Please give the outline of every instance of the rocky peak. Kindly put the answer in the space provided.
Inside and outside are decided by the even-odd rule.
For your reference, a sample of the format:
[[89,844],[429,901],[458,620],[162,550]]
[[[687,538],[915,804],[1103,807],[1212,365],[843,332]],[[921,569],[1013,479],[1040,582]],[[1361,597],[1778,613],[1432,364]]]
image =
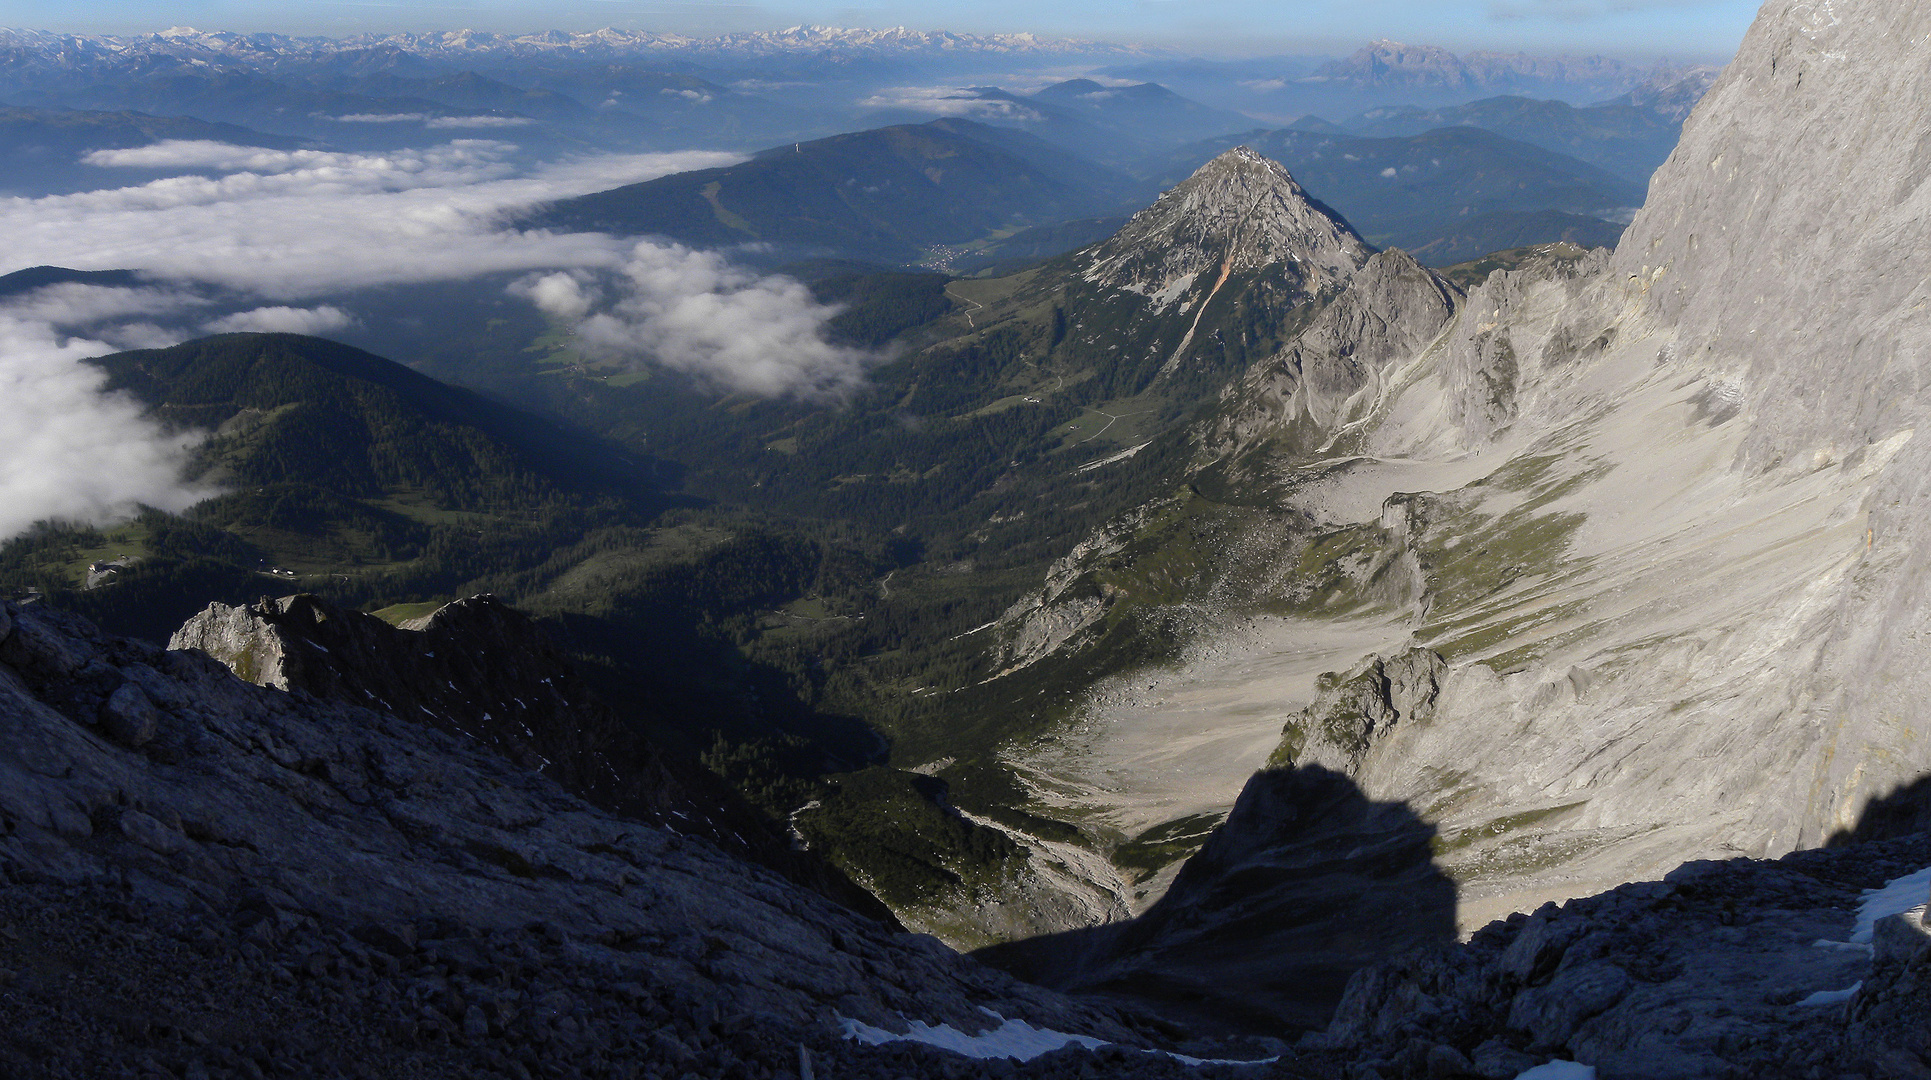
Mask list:
[[1344,220],[1308,195],[1282,165],[1243,145],[1218,156],[1136,215],[1091,257],[1086,279],[1117,288],[1151,293],[1171,289],[1184,278],[1189,286],[1205,275],[1225,276],[1273,268],[1290,268],[1306,293],[1344,282],[1368,259],[1371,250]]

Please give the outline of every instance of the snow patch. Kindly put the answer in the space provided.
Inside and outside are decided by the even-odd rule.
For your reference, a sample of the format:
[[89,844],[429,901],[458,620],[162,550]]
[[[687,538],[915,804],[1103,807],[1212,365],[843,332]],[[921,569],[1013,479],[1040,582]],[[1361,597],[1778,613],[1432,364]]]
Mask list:
[[1163,309],[1183,297],[1192,287],[1198,276],[1198,271],[1179,275],[1159,291],[1151,294],[1150,298],[1158,309]]
[[[1849,940],[1844,942],[1821,940],[1814,942],[1814,947],[1872,952],[1876,922],[1890,916],[1909,912],[1924,905],[1927,895],[1931,893],[1931,868],[1891,880],[1879,888],[1864,890]],[[1852,998],[1863,986],[1861,982],[1840,990],[1818,991],[1795,1003],[1797,1007],[1825,1006],[1844,1003]]]
[[1850,943],[1868,946],[1873,943],[1875,923],[1894,914],[1902,914],[1925,904],[1931,892],[1931,867],[1912,874],[1892,880],[1880,888],[1865,891],[1859,908]]
[[910,1021],[908,1033],[900,1035],[853,1019],[839,1018],[846,1037],[871,1046],[900,1041],[918,1042],[976,1059],[1010,1058],[1024,1062],[1075,1043],[1092,1050],[1106,1045],[1106,1040],[1036,1028],[1022,1020],[1008,1020],[999,1014],[986,1009],[1001,1025],[980,1035],[968,1035],[949,1025],[932,1026],[917,1020]]
[[[1027,1061],[1074,1043],[1092,1050],[1109,1045],[1106,1040],[1034,1027],[1023,1020],[1009,1020],[991,1009],[981,1008],[982,1012],[1000,1022],[999,1026],[979,1035],[968,1035],[949,1025],[929,1025],[921,1021],[908,1021],[909,1031],[901,1035],[842,1016],[838,1018],[846,1037],[872,1047],[889,1042],[917,1042],[979,1060],[1004,1058]],[[1140,1050],[1147,1054],[1159,1054],[1191,1067],[1211,1065],[1264,1065],[1279,1060],[1274,1057],[1258,1060],[1204,1059],[1156,1050]],[[1592,1068],[1585,1078],[1578,1076],[1577,1080],[1594,1080]]]
[[1594,1067],[1573,1062],[1560,1060],[1552,1060],[1541,1065],[1536,1066],[1518,1074],[1515,1080],[1596,1080],[1597,1071]]
[[1820,1006],[1844,1003],[1851,999],[1862,987],[1861,981],[1845,989],[1829,991],[1818,991],[1795,1003],[1797,1007]]

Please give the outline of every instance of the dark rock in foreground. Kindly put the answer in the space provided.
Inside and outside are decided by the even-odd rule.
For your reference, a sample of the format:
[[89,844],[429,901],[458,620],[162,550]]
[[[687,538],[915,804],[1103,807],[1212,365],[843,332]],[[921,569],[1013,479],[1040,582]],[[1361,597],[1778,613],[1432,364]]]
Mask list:
[[701,767],[674,768],[644,736],[625,723],[586,685],[559,649],[529,617],[485,594],[460,600],[397,626],[305,593],[234,608],[217,602],[189,620],[170,640],[170,649],[196,649],[219,660],[240,677],[258,685],[376,709],[492,749],[523,769],[542,774],[600,809],[707,838],[731,855],[764,865],[862,914],[898,928],[890,910],[823,860],[792,848],[788,838]]
[[970,963],[930,939],[897,933],[696,838],[602,811],[470,739],[384,712],[246,684],[208,656],[103,637],[82,620],[36,605],[0,608],[0,932],[7,981],[1,1074],[87,1077],[171,1070],[184,1075],[632,1075],[640,1060],[662,1075],[769,1075],[796,1068],[797,1043],[840,1048],[840,1018],[901,1030],[906,1016],[980,1031],[992,1013],[1133,1044],[1144,1040],[1113,1011],[1085,1007]]

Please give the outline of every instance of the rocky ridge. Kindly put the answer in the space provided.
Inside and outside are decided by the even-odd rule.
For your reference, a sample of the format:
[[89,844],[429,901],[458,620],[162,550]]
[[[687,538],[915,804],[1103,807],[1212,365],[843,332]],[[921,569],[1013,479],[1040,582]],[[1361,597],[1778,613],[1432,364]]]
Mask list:
[[633,1075],[637,1062],[718,1076],[800,1072],[798,1044],[841,1048],[843,1018],[902,1031],[906,1015],[979,1032],[989,1014],[1135,1045],[1149,1037],[1115,1011],[1073,1003],[962,960],[930,939],[900,934],[734,857],[702,838],[601,811],[476,742],[399,715],[244,683],[207,655],[103,637],[82,621],[41,605],[0,608],[0,900],[11,1023],[1,1046],[20,1076],[102,1076],[155,1059],[208,1075],[406,1075]]
[[1931,935],[1920,907],[1855,932],[1852,917],[1868,892],[1931,862],[1931,837],[1918,836],[1855,848],[1800,852],[1774,862],[1743,859],[1686,863],[1659,880],[1626,884],[1610,892],[1511,916],[1481,929],[1464,945],[1427,949],[1359,973],[1349,985],[1331,1026],[1301,1045],[1351,1051],[1357,1071],[1387,1076],[1513,1076],[1552,1055],[1589,1064],[1603,1077],[1663,1078],[1920,1076],[1931,1070],[1931,1040],[1921,1020],[1931,997]]
[[1274,444],[1273,451],[1307,454],[1322,448],[1344,427],[1385,396],[1389,373],[1430,346],[1456,313],[1463,298],[1458,289],[1399,250],[1374,254],[1341,292],[1279,355],[1251,369],[1227,395],[1234,400],[1221,410],[1205,440],[1222,460],[1246,454],[1260,438]]
[[304,594],[237,607],[216,603],[190,619],[169,639],[170,650],[193,649],[213,657],[250,683],[403,716],[490,749],[604,810],[701,835],[733,855],[761,864],[870,917],[895,925],[888,909],[829,865],[792,847],[789,839],[701,767],[673,768],[650,742],[623,723],[590,689],[534,621],[488,595],[463,598],[393,628],[381,619]]

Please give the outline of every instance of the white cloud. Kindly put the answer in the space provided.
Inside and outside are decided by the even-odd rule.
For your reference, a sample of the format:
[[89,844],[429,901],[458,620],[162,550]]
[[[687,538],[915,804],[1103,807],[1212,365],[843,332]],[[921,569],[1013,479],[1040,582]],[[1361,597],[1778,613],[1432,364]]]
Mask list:
[[426,126],[431,129],[498,128],[525,126],[535,124],[534,120],[526,117],[479,115],[472,116],[437,117],[427,121]]
[[336,307],[327,305],[311,308],[283,306],[264,307],[232,314],[206,323],[202,329],[209,333],[261,332],[318,335],[349,326],[355,321],[348,313]]
[[1021,103],[1005,99],[980,97],[972,89],[949,87],[896,87],[881,90],[858,102],[859,107],[871,109],[899,109],[949,117],[1029,123],[1044,120],[1038,111]]
[[459,140],[441,146],[379,154],[264,150],[213,143],[177,142],[89,156],[100,163],[217,170],[221,176],[176,176],[139,186],[41,198],[0,199],[0,232],[14,266],[49,264],[91,268],[137,267],[161,277],[210,282],[284,302],[360,286],[467,278],[494,272],[621,264],[628,246],[598,234],[562,234],[504,229],[503,220],[512,213],[543,202],[686,170],[735,163],[743,156],[707,151],[609,156],[554,164],[526,174],[511,160],[513,146],[488,140]]
[[[8,449],[0,458],[0,537],[14,536],[39,520],[51,518],[103,522],[130,515],[140,503],[179,511],[215,492],[182,482],[182,467],[199,435],[171,436],[145,418],[138,403],[123,396],[101,393],[106,374],[79,361],[124,347],[167,344],[171,340],[149,322],[118,326],[118,333],[98,339],[70,335],[71,326],[128,309],[114,293],[154,296],[148,291],[58,286],[35,291],[20,302],[0,304],[0,444]],[[85,301],[90,296],[109,301],[104,309],[88,310]],[[58,293],[57,302],[40,295]]]
[[588,285],[588,276],[559,272],[525,279],[512,284],[510,292],[528,299],[545,313],[567,321],[578,321],[585,317],[597,301]]
[[781,276],[760,276],[733,265],[720,254],[655,243],[640,243],[631,252],[608,294],[589,273],[555,273],[522,279],[511,291],[532,301],[546,313],[574,326],[580,351],[599,358],[650,362],[691,374],[713,385],[770,396],[791,395],[811,399],[837,398],[856,387],[877,355],[833,344],[825,338],[825,321],[837,311],[818,303],[804,284]]
[[346,123],[392,123],[421,122],[427,119],[427,113],[396,113],[394,114],[349,114],[336,117],[323,117],[323,119]]
[[163,286],[123,288],[74,283],[62,283],[42,287],[20,295],[0,300],[0,311],[17,320],[43,323],[71,333],[100,334],[117,323],[139,316],[151,317],[177,314],[207,304],[205,300],[181,289]]

